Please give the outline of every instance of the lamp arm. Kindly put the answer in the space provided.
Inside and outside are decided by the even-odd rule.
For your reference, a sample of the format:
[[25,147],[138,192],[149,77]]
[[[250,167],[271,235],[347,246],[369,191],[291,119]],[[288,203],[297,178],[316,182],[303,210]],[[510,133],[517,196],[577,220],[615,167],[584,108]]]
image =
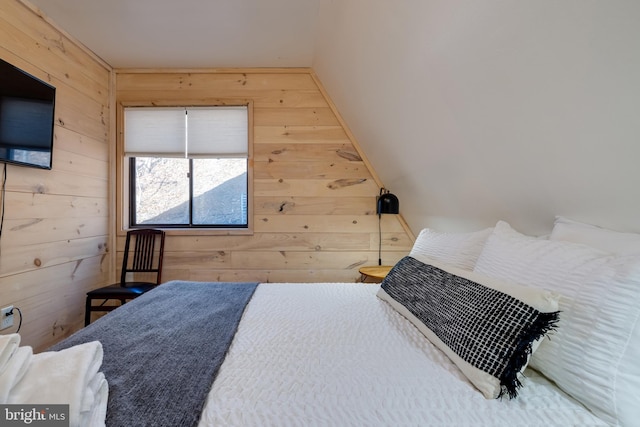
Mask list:
[[378,219],[379,219],[378,223],[379,241],[379,248],[378,253],[379,251],[378,265],[381,266],[382,264],[381,257],[382,243],[381,224],[381,220],[382,214],[378,214]]

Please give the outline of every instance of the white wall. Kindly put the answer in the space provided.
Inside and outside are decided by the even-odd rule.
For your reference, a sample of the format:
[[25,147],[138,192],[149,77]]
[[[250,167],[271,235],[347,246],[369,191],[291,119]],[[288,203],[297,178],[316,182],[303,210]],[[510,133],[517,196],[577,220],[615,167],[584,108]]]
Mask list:
[[542,235],[550,230],[554,215],[559,214],[621,230],[640,231],[640,3],[636,0],[401,0],[326,0],[321,8],[317,51],[313,67],[383,181],[400,198],[401,212],[415,233],[426,226],[449,230],[465,230],[493,224],[503,218],[523,232]]

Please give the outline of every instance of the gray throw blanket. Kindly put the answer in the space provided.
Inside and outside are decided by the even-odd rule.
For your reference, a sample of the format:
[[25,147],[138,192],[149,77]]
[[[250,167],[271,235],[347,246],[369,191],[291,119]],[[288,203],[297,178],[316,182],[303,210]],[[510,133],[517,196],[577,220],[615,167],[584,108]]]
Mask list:
[[247,303],[257,287],[257,283],[211,283],[174,281],[163,284],[103,317],[54,346],[49,350],[59,350],[98,339],[103,345],[104,353],[102,368],[109,385],[109,395],[106,424],[113,427],[136,426],[197,426],[208,393],[227,352]]

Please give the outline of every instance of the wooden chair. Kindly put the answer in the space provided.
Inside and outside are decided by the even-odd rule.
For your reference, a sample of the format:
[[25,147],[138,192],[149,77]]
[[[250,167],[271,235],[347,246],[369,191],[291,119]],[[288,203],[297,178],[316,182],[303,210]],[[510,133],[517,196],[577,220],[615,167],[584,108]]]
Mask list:
[[[161,230],[151,229],[135,229],[127,232],[124,253],[120,282],[88,292],[86,297],[85,320],[85,327],[91,322],[91,312],[104,312],[111,311],[119,307],[119,305],[104,305],[108,300],[115,299],[120,300],[122,306],[126,301],[135,298],[152,289],[161,283],[161,278],[163,258],[165,233]],[[92,305],[92,300],[105,300],[99,305]]]

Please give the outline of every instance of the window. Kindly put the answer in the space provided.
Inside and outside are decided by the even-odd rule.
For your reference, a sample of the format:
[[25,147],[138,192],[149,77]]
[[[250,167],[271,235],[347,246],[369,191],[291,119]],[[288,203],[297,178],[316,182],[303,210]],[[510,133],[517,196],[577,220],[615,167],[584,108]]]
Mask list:
[[125,156],[129,158],[129,222],[131,227],[142,226],[190,228],[248,228],[248,110],[247,106],[214,106],[205,107],[126,107],[124,111],[124,142]]

